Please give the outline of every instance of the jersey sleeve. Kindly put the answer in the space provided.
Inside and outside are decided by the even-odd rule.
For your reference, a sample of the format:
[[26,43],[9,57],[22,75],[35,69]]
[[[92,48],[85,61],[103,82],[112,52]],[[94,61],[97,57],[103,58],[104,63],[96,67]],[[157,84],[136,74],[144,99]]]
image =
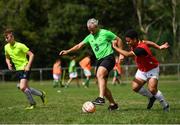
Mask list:
[[141,55],[145,56],[149,54],[145,51],[145,49],[138,47],[133,50],[135,51],[133,51],[136,56],[143,56]]
[[90,39],[90,35],[89,35],[87,36],[86,36],[82,42],[86,44],[89,43]]
[[107,31],[106,34],[107,34],[107,38],[112,42],[117,36],[112,32],[111,31]]
[[8,54],[7,51],[7,47],[5,45],[4,48],[5,56],[9,55]]
[[22,51],[25,53],[26,53],[30,50],[29,49],[25,44],[21,44],[21,46],[20,46]]

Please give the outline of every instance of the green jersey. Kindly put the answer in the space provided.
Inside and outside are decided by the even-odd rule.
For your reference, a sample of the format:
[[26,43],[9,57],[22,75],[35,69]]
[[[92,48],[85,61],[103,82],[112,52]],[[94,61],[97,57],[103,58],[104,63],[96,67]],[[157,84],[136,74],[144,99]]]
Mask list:
[[113,33],[110,31],[104,29],[100,29],[96,34],[90,34],[82,41],[86,44],[89,43],[95,55],[98,60],[107,56],[113,53],[114,52],[112,46],[112,42],[117,36]]
[[14,45],[9,44],[11,43],[6,44],[4,48],[5,50],[5,55],[10,57],[15,66],[16,70],[24,70],[24,68],[27,64],[28,63],[28,59],[27,59],[26,55],[29,50],[29,48],[25,45],[21,43],[15,41]]
[[72,60],[69,65],[68,73],[69,71],[69,73],[74,72],[76,72],[76,61],[74,60]]

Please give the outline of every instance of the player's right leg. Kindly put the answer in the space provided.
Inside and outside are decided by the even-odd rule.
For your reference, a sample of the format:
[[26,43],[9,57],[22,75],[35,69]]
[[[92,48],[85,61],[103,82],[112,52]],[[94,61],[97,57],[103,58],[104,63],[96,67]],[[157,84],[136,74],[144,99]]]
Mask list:
[[28,109],[33,109],[35,107],[36,103],[32,96],[31,90],[29,88],[28,84],[28,80],[30,75],[30,71],[24,71],[22,70],[17,72],[19,73],[17,74],[20,82],[20,86],[19,86],[21,91],[24,92],[25,96],[26,95],[30,105],[31,106],[26,108]]
[[31,91],[28,86],[27,84],[28,80],[26,79],[21,79],[20,82],[20,90],[23,91],[27,98],[29,102],[30,106],[26,107],[26,109],[34,109],[36,104],[36,103],[32,96]]
[[148,100],[147,109],[151,109],[156,99],[155,98],[151,92],[143,87],[143,86],[147,80],[147,78],[146,73],[139,70],[138,70],[135,75],[135,78],[132,83],[132,87],[133,91],[134,91],[144,96],[148,97]]
[[140,94],[140,95],[148,97],[148,100],[147,109],[151,109],[156,99],[155,98],[150,91],[146,89],[143,87],[144,83],[143,81],[136,79],[134,79],[132,83],[132,87],[133,91],[134,91]]

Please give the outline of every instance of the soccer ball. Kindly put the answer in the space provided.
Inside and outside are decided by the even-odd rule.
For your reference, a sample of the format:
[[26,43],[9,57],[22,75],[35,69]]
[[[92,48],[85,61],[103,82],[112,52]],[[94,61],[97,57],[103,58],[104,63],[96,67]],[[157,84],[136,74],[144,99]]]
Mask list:
[[94,113],[96,111],[96,107],[95,106],[92,102],[88,101],[84,103],[82,107],[82,111],[86,113]]

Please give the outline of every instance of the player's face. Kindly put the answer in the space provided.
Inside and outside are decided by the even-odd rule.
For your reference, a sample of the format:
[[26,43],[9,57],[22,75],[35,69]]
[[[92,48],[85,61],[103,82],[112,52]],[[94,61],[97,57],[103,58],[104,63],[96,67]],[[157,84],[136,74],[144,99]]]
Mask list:
[[92,23],[91,23],[87,26],[89,31],[94,34],[95,32],[96,34],[96,30],[97,26]]
[[14,41],[14,37],[12,33],[9,33],[5,35],[5,40],[9,43],[13,42]]
[[131,46],[133,45],[133,39],[132,39],[128,37],[125,38],[127,44]]
[[135,38],[133,39],[129,37],[125,37],[126,43],[127,43],[129,47],[133,47],[133,48],[137,46],[138,44],[138,40]]

